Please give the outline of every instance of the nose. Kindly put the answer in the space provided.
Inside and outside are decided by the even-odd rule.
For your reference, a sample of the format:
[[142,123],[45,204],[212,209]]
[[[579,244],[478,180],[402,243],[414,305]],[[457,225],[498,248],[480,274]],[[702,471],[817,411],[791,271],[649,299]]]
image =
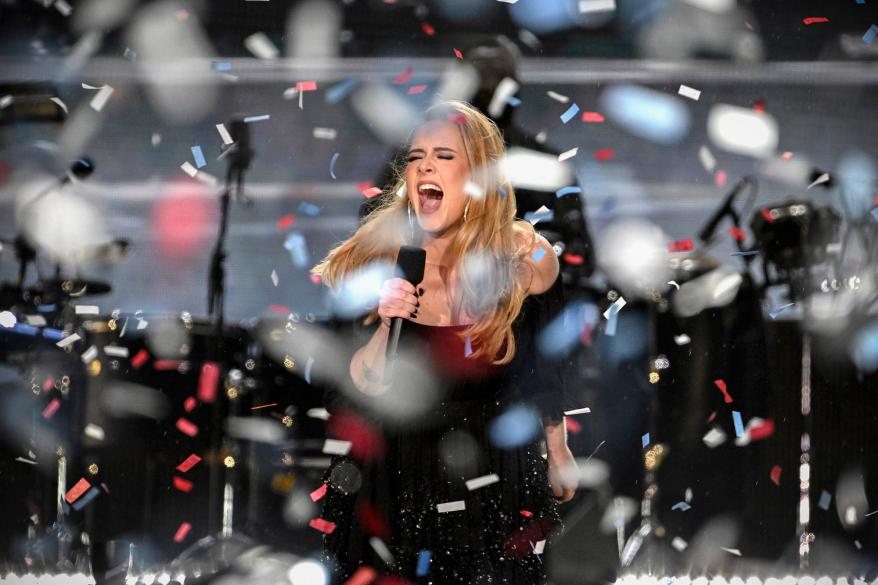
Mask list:
[[435,170],[433,161],[429,157],[425,156],[418,162],[418,171],[421,173],[427,173],[432,172]]

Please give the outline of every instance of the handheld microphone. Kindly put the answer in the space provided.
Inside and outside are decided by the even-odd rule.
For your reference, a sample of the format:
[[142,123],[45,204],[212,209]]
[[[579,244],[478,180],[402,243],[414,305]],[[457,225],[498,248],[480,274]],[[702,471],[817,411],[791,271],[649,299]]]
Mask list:
[[[411,246],[401,246],[397,258],[397,267],[401,272],[403,278],[415,286],[423,280],[426,260],[426,251],[422,248]],[[388,384],[392,381],[392,371],[395,363],[401,329],[404,319],[400,317],[393,317],[391,321],[391,328],[387,344],[383,383]]]
[[228,152],[229,163],[232,169],[239,171],[246,171],[251,163],[254,153],[251,147],[250,132],[249,124],[245,120],[244,116],[240,115],[235,115],[228,121],[228,130],[233,143],[227,147]]
[[703,229],[699,232],[698,237],[702,243],[706,243],[711,240],[721,220],[732,211],[732,205],[735,199],[745,185],[749,184],[752,180],[748,177],[743,177],[735,184],[724,200],[723,204],[714,214]]

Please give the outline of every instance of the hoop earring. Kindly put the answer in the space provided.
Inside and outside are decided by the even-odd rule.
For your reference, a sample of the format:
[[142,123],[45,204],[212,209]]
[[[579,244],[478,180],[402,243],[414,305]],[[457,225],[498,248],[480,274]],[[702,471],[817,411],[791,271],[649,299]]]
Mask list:
[[410,236],[412,241],[414,241],[414,236],[415,232],[414,227],[414,223],[412,215],[412,210],[411,201],[409,200],[407,207],[407,211],[410,230]]
[[466,222],[468,217],[468,211],[470,202],[469,198],[468,200],[465,207],[463,215],[463,221]]

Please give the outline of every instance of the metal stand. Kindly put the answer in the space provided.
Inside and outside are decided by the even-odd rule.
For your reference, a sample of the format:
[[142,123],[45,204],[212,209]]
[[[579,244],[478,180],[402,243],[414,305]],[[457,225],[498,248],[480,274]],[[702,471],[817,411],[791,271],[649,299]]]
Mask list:
[[810,435],[812,427],[811,404],[811,339],[808,331],[803,331],[802,345],[801,376],[801,410],[803,425],[803,429],[801,437],[801,451],[799,471],[800,493],[798,516],[799,566],[803,571],[809,567],[810,544],[814,539],[814,534],[809,530],[810,516]]

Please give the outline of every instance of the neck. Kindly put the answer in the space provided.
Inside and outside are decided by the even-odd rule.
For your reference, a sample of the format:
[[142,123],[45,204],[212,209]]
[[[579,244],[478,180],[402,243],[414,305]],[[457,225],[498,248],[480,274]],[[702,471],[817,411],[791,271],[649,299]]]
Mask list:
[[452,241],[457,230],[448,230],[441,234],[436,234],[424,233],[421,247],[426,250],[426,261],[431,264],[438,265],[444,265],[448,262],[445,258],[447,252],[450,248]]

